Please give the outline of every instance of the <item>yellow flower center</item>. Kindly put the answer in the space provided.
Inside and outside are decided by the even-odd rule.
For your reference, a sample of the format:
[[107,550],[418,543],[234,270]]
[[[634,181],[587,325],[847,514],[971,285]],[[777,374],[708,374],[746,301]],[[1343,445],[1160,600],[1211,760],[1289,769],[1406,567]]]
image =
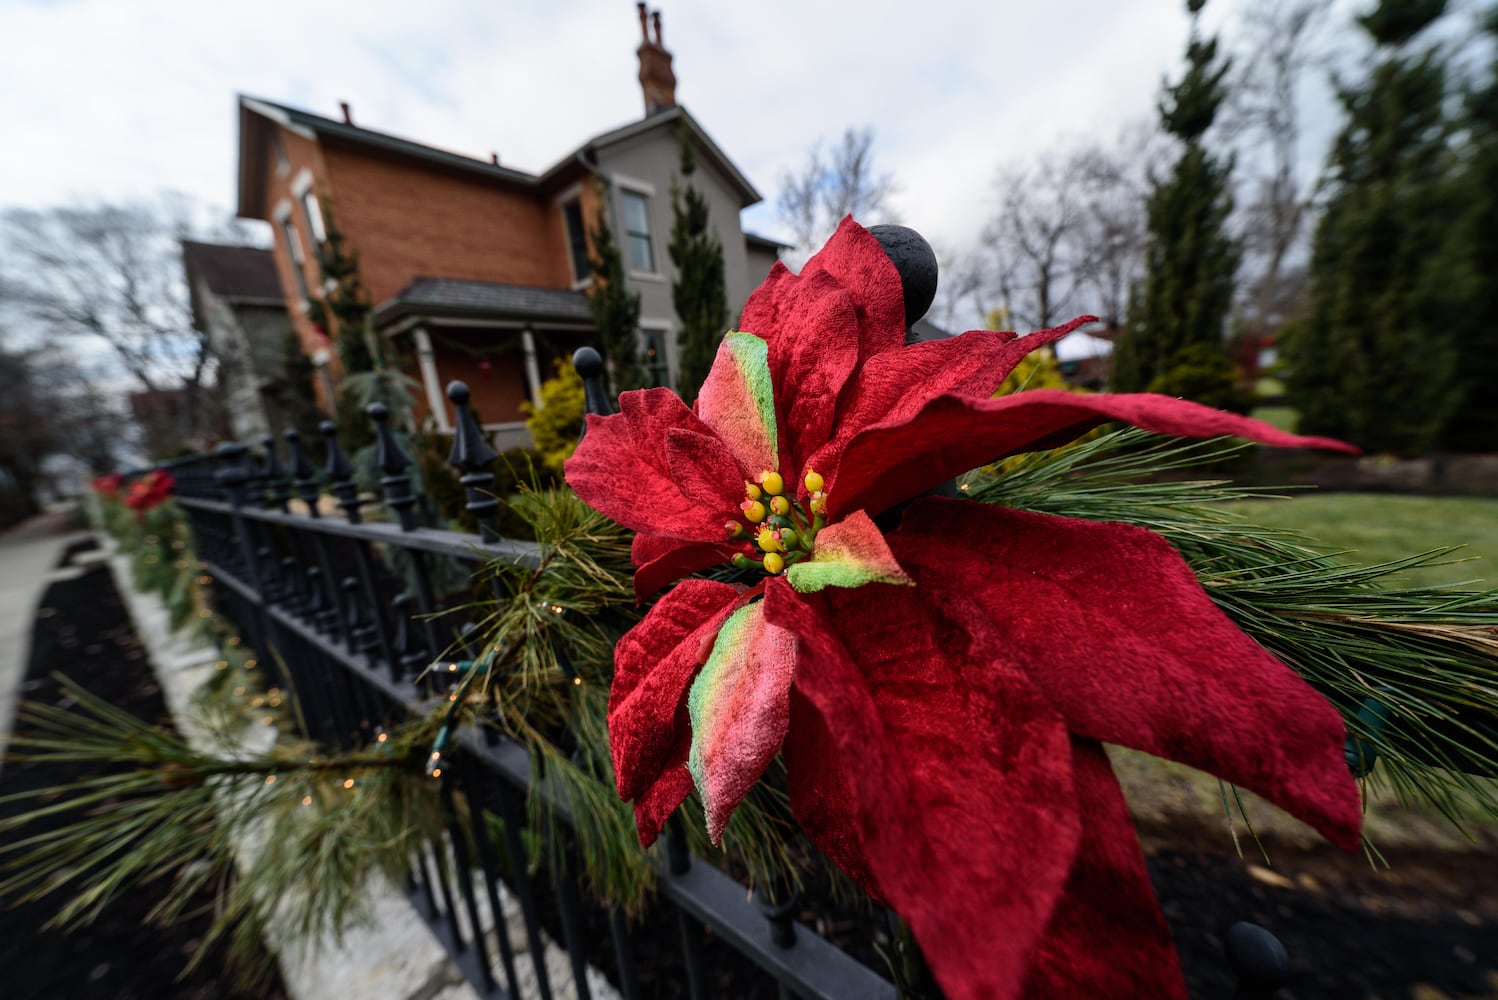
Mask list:
[[825,526],[826,503],[823,478],[808,468],[804,481],[810,494],[805,505],[784,493],[784,479],[777,473],[767,470],[759,474],[757,483],[745,481],[745,498],[739,506],[747,525],[732,519],[725,523],[725,533],[731,541],[747,543],[745,550],[733,556],[733,565],[744,570],[755,565],[771,575],[779,575],[789,566],[811,557],[817,532]]

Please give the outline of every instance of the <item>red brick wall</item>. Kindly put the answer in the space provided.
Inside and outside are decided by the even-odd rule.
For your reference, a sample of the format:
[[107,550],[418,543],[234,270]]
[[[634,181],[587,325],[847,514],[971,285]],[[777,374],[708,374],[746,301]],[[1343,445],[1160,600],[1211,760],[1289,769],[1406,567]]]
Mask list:
[[359,251],[364,280],[376,305],[390,298],[416,276],[438,276],[567,289],[571,285],[560,214],[550,200],[458,173],[430,169],[405,160],[375,155],[367,150],[328,143],[321,150],[333,188],[337,218],[351,245]]
[[[272,225],[274,241],[273,254],[290,316],[304,352],[309,356],[321,349],[330,349],[330,345],[317,335],[300,307],[300,292],[292,270],[293,262],[281,229],[274,216],[277,206],[284,201],[292,203],[291,221],[301,237],[307,286],[315,294],[320,282],[311,230],[302,205],[292,191],[292,184],[303,169],[311,169],[314,178],[313,193],[320,197],[332,197],[332,188],[318,144],[285,129],[279,129],[290,167],[283,175],[278,172],[273,148],[266,148],[270,159],[266,171],[267,178],[264,202],[267,209],[266,221]],[[322,387],[319,379],[317,389],[320,403],[327,404],[321,399]]]

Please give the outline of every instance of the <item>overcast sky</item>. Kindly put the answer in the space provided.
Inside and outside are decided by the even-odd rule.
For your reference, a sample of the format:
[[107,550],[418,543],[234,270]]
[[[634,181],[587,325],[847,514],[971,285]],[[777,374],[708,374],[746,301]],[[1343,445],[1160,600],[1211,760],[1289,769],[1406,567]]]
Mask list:
[[[593,134],[641,117],[637,71],[638,18],[631,0],[319,3],[314,0],[0,0],[0,207],[148,196],[164,188],[179,189],[230,212],[233,207],[237,146],[236,93],[254,94],[337,118],[339,100],[350,101],[356,123],[482,158],[497,150],[504,164],[539,172]],[[958,248],[974,239],[992,209],[991,180],[999,165],[1080,137],[1111,137],[1124,122],[1152,117],[1163,76],[1179,74],[1189,21],[1179,0],[963,0],[719,3],[665,3],[663,40],[674,55],[679,97],[767,199],[744,215],[745,228],[783,236],[773,208],[780,174],[803,160],[810,144],[850,126],[873,125],[878,165],[899,179],[894,212],[941,247]],[[1305,96],[1310,124],[1306,156],[1317,161],[1337,121],[1327,88],[1318,82]],[[1211,0],[1207,28],[1230,27],[1246,0]],[[1345,9],[1367,4],[1341,0],[1331,35],[1347,39]]]

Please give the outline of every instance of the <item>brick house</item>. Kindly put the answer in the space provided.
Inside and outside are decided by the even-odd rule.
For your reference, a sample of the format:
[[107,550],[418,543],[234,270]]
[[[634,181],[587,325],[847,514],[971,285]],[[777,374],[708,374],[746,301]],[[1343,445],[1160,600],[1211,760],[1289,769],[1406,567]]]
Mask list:
[[730,316],[736,316],[749,293],[769,271],[782,244],[742,231],[739,213],[762,197],[686,109],[676,104],[670,53],[662,45],[659,13],[651,20],[640,3],[640,74],[645,117],[587,140],[539,175],[443,150],[354,124],[347,103],[340,121],[246,95],[239,100],[238,215],[272,223],[275,260],[294,327],[307,354],[322,370],[318,391],[324,402],[338,374],[331,345],[307,318],[307,302],[322,282],[312,245],[326,236],[321,204],[330,204],[348,245],[359,252],[361,275],[374,303],[376,329],[391,355],[402,358],[421,383],[418,418],[431,414],[440,430],[448,428],[443,386],[455,377],[469,383],[478,412],[501,448],[528,443],[519,403],[535,398],[553,360],[597,339],[587,308],[587,230],[604,210],[624,257],[628,285],[641,296],[640,343],[658,384],[674,384],[677,322],[670,303],[674,271],[666,251],[672,219],[670,191],[679,164],[678,129],[688,130],[695,141],[698,167],[692,181],[706,195],[724,250]]

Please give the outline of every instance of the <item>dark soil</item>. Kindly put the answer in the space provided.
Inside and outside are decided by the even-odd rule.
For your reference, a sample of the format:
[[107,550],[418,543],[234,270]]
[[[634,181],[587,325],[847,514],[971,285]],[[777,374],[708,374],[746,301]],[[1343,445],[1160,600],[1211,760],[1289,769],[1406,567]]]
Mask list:
[[[187,977],[178,977],[198,949],[210,923],[212,898],[204,894],[194,916],[167,927],[149,925],[145,917],[161,898],[151,886],[126,892],[87,927],[70,932],[40,929],[58,907],[49,899],[7,906],[11,901],[0,896],[0,995],[12,1000],[159,1000],[164,997],[215,1000],[239,996],[226,981],[214,955]],[[50,673],[58,671],[109,702],[158,725],[171,725],[158,685],[107,568],[98,565],[75,578],[54,583],[44,593],[33,630],[30,659],[21,694],[27,700],[60,705],[66,700]],[[41,788],[61,788],[99,770],[85,765],[37,764],[9,760],[0,773],[0,796]],[[22,835],[60,827],[80,817],[66,813],[28,826]],[[75,556],[95,545],[84,541],[65,552],[61,565],[71,565]],[[0,815],[13,815],[29,807],[27,803],[0,804]],[[285,997],[277,975],[273,989],[256,995],[268,998]]]

